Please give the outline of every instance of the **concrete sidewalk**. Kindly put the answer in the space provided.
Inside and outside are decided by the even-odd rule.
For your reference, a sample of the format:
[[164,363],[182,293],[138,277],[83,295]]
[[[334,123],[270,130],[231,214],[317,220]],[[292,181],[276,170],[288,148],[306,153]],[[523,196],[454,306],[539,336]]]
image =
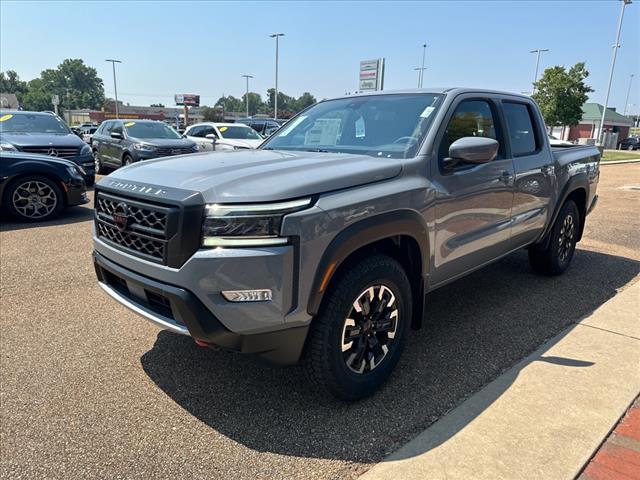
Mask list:
[[590,315],[546,343],[535,352],[482,389],[396,452],[364,474],[361,480],[400,479],[572,479],[577,475],[640,391],[640,281],[622,291]]

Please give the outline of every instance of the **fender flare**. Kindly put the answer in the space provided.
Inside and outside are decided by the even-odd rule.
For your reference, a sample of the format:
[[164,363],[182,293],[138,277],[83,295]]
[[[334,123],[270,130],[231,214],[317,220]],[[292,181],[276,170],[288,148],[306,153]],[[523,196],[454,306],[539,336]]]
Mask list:
[[[544,245],[544,249],[548,246],[549,238],[550,238],[549,234],[553,228],[561,209],[571,194],[579,189],[584,189],[586,196],[585,202],[588,202],[589,194],[589,183],[585,175],[578,175],[570,178],[564,187],[558,201],[555,206],[550,220],[541,237],[541,241],[539,243]],[[581,212],[581,225],[578,240],[581,238],[585,222],[586,209],[588,209],[588,205],[585,205],[585,212]]]
[[[429,257],[429,245],[426,225],[420,214],[412,210],[402,210],[376,215],[359,221],[349,226],[336,235],[324,252],[316,269],[312,288],[308,302],[307,311],[312,316],[318,313],[326,288],[342,263],[354,252],[361,248],[380,240],[401,235],[409,236],[417,242],[421,253],[422,265],[420,290],[424,295],[424,280],[428,273]],[[423,305],[423,300],[418,303]]]

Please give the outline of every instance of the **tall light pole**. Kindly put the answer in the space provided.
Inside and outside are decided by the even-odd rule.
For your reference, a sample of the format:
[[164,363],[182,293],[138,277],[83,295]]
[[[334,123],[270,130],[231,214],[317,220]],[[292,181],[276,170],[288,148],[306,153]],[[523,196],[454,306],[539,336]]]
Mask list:
[[422,63],[419,76],[419,88],[423,88],[423,82],[425,66],[426,50],[426,49],[428,45],[425,43],[422,45],[423,49]]
[[278,48],[279,43],[278,41],[279,37],[284,36],[284,33],[274,33],[269,36],[276,39],[276,46],[275,69],[275,85],[274,108],[274,118],[277,119],[278,117],[278,64],[279,46]]
[[618,23],[615,43],[612,47],[613,50],[607,89],[604,106],[601,119],[599,135],[599,143],[602,144],[604,137],[604,125],[606,112],[608,107],[608,103],[613,76],[618,48],[620,48],[620,43],[619,45],[622,24],[626,5],[632,3],[632,0],[622,0],[621,10]]
[[623,115],[625,115],[626,116],[629,103],[628,103],[634,74],[631,74],[630,77],[628,89],[627,94],[625,100]]
[[540,58],[541,53],[545,52],[549,52],[549,49],[534,49],[536,50],[531,50],[530,53],[536,53],[536,65],[535,69],[533,85],[532,90],[532,94],[535,93],[535,84],[537,80]]
[[417,67],[413,69],[415,70],[413,71],[418,71],[418,88],[421,88],[422,84],[422,79],[423,71],[426,70],[426,67]]
[[106,62],[110,62],[112,63],[113,73],[114,87],[115,97],[115,111],[116,119],[119,118],[119,108],[118,104],[117,87],[116,79],[115,66],[116,63],[123,63],[119,60],[111,59],[107,59]]
[[249,96],[248,98],[249,92],[249,78],[253,78],[253,76],[251,75],[245,75],[247,74],[241,76],[246,79],[246,116],[249,117]]

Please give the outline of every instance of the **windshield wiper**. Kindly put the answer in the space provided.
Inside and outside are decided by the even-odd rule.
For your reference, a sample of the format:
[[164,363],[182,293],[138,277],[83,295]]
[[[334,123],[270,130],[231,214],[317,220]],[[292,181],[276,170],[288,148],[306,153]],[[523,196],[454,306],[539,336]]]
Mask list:
[[[330,153],[329,150],[323,149],[304,149],[302,150],[308,152],[325,153]],[[334,152],[337,153],[339,152]]]

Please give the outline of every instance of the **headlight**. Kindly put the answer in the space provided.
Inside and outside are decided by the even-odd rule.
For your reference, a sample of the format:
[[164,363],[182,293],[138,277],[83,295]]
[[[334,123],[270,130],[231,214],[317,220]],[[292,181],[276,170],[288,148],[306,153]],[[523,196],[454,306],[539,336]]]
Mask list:
[[86,171],[81,167],[76,165],[74,166],[68,166],[67,169],[68,173],[72,176],[76,176],[79,175],[83,177],[86,175]]
[[144,151],[154,151],[155,149],[155,147],[150,145],[144,144],[134,144],[133,147],[135,150]]
[[287,214],[308,208],[311,204],[311,198],[305,198],[291,201],[265,204],[237,205],[211,204],[206,205],[205,218],[203,224],[203,246],[208,247],[239,246],[260,246],[286,244],[288,240],[279,236],[283,217]]
[[13,145],[9,143],[3,143],[0,143],[0,151],[17,151],[17,148]]
[[80,154],[84,155],[92,153],[92,151],[91,147],[87,144],[84,144],[81,149]]

